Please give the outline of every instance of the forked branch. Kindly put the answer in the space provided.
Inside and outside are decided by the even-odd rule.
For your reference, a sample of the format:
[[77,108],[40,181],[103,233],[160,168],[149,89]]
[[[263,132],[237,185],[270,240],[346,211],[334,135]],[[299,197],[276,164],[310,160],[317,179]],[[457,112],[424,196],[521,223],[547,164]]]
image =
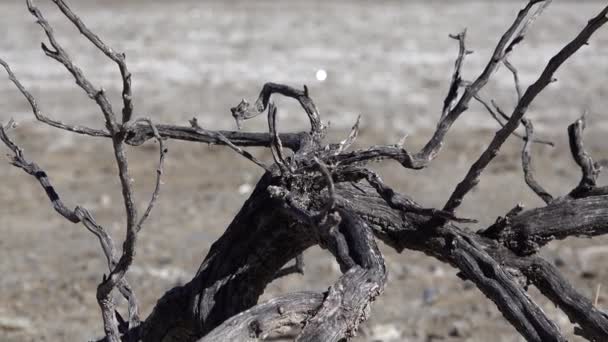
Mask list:
[[[92,44],[118,65],[123,83],[122,121],[118,121],[105,92],[90,82],[57,41],[53,29],[30,0],[27,6],[46,34],[50,45],[43,44],[44,54],[62,63],[85,93],[97,103],[104,116],[107,131],[70,125],[44,117],[35,101],[4,61],[0,60],[9,77],[30,104],[38,121],[75,133],[111,138],[123,195],[127,220],[123,250],[119,256],[110,237],[85,208],[68,209],[58,196],[41,167],[26,160],[21,150],[9,139],[4,126],[0,126],[0,138],[12,153],[12,163],[37,179],[46,192],[55,210],[71,222],[81,222],[100,239],[110,271],[98,287],[97,296],[104,322],[105,341],[183,340],[187,341],[256,340],[288,333],[299,341],[341,341],[355,335],[359,324],[367,318],[372,301],[382,292],[387,280],[387,271],[375,237],[399,251],[406,248],[421,251],[459,269],[461,277],[469,279],[498,307],[508,321],[529,341],[565,341],[565,336],[525,291],[532,283],[578,325],[576,333],[595,341],[608,340],[608,317],[566,281],[553,266],[534,254],[550,241],[575,236],[594,236],[608,234],[608,189],[596,186],[599,166],[583,148],[583,118],[569,127],[572,154],[584,173],[579,186],[564,198],[554,198],[534,179],[530,149],[534,127],[523,116],[538,94],[550,84],[557,69],[584,45],[596,30],[607,22],[608,6],[587,24],[580,34],[551,59],[536,82],[522,92],[517,70],[507,59],[537,17],[551,1],[530,0],[503,35],[483,71],[472,83],[462,82],[461,69],[467,52],[464,32],[454,37],[460,44],[450,85],[435,133],[418,153],[411,154],[400,144],[348,151],[359,133],[359,118],[347,138],[336,144],[324,144],[325,128],[306,87],[302,90],[275,83],[266,83],[253,106],[244,100],[231,110],[238,124],[268,110],[268,132],[258,133],[206,130],[193,119],[188,126],[157,125],[150,120],[133,118],[131,79],[123,54],[114,52],[77,17],[62,0],[52,1]],[[167,292],[144,322],[140,322],[136,300],[125,277],[134,259],[137,237],[159,197],[167,138],[225,145],[267,170],[226,231],[213,245],[192,280]],[[447,132],[474,98],[482,102],[502,126],[456,188],[443,209],[425,208],[408,196],[395,191],[365,164],[371,160],[394,159],[407,168],[422,169],[439,153]],[[474,222],[454,215],[464,196],[478,183],[481,174],[522,121],[526,127],[522,164],[527,184],[548,205],[525,211],[520,204],[490,227],[474,234],[469,228],[455,225]],[[303,270],[302,252],[315,244],[330,250],[344,274],[323,294],[297,293],[256,304],[268,284],[279,277]],[[138,145],[153,137],[159,142],[159,155],[155,185],[144,214],[138,217],[124,144]],[[512,72],[518,101],[510,116],[484,101],[479,93],[502,63]],[[276,110],[270,99],[274,93],[299,100],[311,123],[310,132],[280,134]],[[276,166],[267,166],[242,149],[246,146],[270,147]],[[126,328],[111,296],[115,288],[129,301],[129,318]],[[286,157],[284,147],[295,152]],[[295,258],[295,266],[283,267]]]

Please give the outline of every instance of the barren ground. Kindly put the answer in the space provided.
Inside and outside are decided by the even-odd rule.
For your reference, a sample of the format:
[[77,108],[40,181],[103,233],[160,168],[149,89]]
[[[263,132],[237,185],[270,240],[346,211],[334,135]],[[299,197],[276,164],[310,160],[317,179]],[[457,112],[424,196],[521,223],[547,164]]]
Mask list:
[[[362,133],[357,146],[394,143],[408,133],[407,148],[417,150],[430,136],[448,86],[457,46],[447,35],[468,26],[468,47],[476,52],[466,60],[465,78],[472,79],[481,69],[496,42],[521,5],[520,1],[490,2],[362,2],[183,1],[161,2],[86,1],[76,3],[73,8],[112,46],[127,53],[133,76],[137,115],[150,117],[156,122],[184,124],[195,115],[207,129],[233,129],[228,109],[244,97],[253,100],[266,80],[308,86],[325,120],[333,122],[328,140],[341,141],[359,113],[362,117]],[[71,341],[91,339],[102,334],[100,315],[95,299],[95,287],[106,270],[98,243],[82,226],[70,224],[57,215],[34,179],[6,163],[0,163],[0,341]],[[242,204],[261,173],[255,166],[225,148],[171,141],[161,197],[139,240],[137,259],[129,274],[144,317],[167,288],[190,280],[214,240],[218,238]],[[398,254],[384,247],[390,282],[359,334],[358,341],[517,341],[522,340],[495,308],[475,287],[458,279],[453,269],[420,253],[408,251]],[[12,136],[25,150],[26,156],[43,166],[66,203],[86,205],[119,242],[124,236],[122,203],[109,141],[75,136],[49,129],[34,121],[27,105],[7,79],[0,76],[0,122],[13,118],[21,124]],[[563,66],[557,79],[529,111],[541,136],[555,141],[556,147],[534,146],[537,179],[556,196],[565,193],[579,182],[579,172],[568,151],[565,127],[587,108],[591,116],[585,140],[595,158],[608,158],[607,123],[608,30],[602,29],[584,50]],[[38,97],[48,116],[102,127],[102,116],[57,64],[44,57],[38,46],[42,35],[20,0],[0,2],[0,54]],[[453,128],[439,157],[424,171],[405,170],[391,162],[375,165],[386,181],[426,206],[441,206],[498,127],[476,103]],[[482,177],[480,185],[466,199],[458,214],[481,220],[472,230],[486,226],[521,201],[527,208],[542,205],[525,186],[519,160],[522,142],[513,137]],[[521,71],[524,84],[532,82],[545,63],[605,3],[555,1],[511,59]],[[590,240],[574,239],[552,243],[542,251],[548,259],[558,262],[565,275],[584,293],[593,299],[599,284],[608,289],[606,237]],[[91,78],[115,95],[119,92],[118,71],[80,37],[53,8],[42,2],[63,43]],[[339,270],[326,251],[314,248],[305,253],[306,275],[293,275],[270,284],[263,298],[296,290],[323,290],[339,276]],[[157,159],[154,143],[128,150],[139,201],[143,207],[150,193]],[[483,94],[510,109],[515,98],[509,73],[501,69]],[[286,130],[306,130],[306,117],[292,101],[279,99],[280,127]],[[573,330],[566,317],[543,298],[538,302],[568,333]],[[328,70],[328,81],[318,83],[313,76],[319,67]],[[265,129],[263,118],[246,123],[245,130]],[[600,290],[599,307],[608,305],[607,290]],[[262,158],[271,158],[264,150],[253,150]]]

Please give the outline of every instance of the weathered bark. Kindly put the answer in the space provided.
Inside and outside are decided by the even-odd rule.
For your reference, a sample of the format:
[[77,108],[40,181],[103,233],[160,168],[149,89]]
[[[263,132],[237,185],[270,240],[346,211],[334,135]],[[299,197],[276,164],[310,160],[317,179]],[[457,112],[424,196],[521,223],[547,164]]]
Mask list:
[[[554,72],[583,45],[607,20],[608,6],[586,24],[579,34],[550,60],[536,82],[522,92],[516,68],[507,60],[530,26],[550,1],[530,0],[498,42],[493,55],[480,75],[472,82],[462,81],[461,70],[466,54],[465,31],[453,37],[459,41],[459,52],[437,129],[421,151],[411,154],[401,144],[346,151],[358,136],[359,120],[347,138],[336,144],[325,143],[325,127],[306,86],[301,90],[277,83],[265,83],[253,106],[244,100],[231,110],[238,124],[268,111],[268,132],[252,133],[206,130],[193,119],[188,126],[156,125],[146,118],[133,119],[131,79],[123,54],[114,52],[79,19],[62,0],[53,0],[61,11],[95,47],[117,64],[122,78],[122,121],[118,119],[103,89],[95,87],[69,57],[39,10],[28,0],[28,7],[48,37],[51,46],[42,45],[45,54],[63,65],[103,114],[106,131],[63,123],[44,116],[34,98],[2,60],[9,77],[30,104],[36,119],[45,124],[74,133],[111,139],[121,180],[126,217],[126,235],[121,256],[115,251],[113,242],[88,211],[79,206],[71,210],[61,201],[45,172],[35,163],[26,161],[22,151],[6,134],[13,125],[0,126],[0,138],[13,154],[12,164],[38,179],[57,212],[73,223],[82,223],[100,239],[110,271],[98,286],[97,297],[104,323],[105,341],[252,341],[293,330],[297,341],[340,341],[354,336],[360,323],[366,319],[372,302],[383,290],[388,276],[376,238],[398,251],[409,249],[420,251],[460,270],[460,277],[471,280],[497,307],[520,334],[530,341],[565,341],[564,335],[526,292],[528,285],[533,284],[577,325],[575,333],[594,341],[608,341],[608,318],[563,278],[557,269],[535,254],[550,241],[575,236],[594,236],[608,233],[608,189],[596,186],[600,165],[585,151],[583,141],[584,117],[569,127],[571,153],[583,172],[579,185],[563,197],[553,198],[533,176],[529,146],[532,139],[532,124],[524,117],[529,106],[553,79]],[[125,277],[135,257],[136,239],[158,196],[165,152],[163,140],[174,139],[228,146],[266,171],[223,235],[214,243],[195,276],[187,284],[173,288],[160,298],[151,314],[140,322],[136,298]],[[471,98],[481,101],[502,126],[441,209],[423,207],[407,195],[397,193],[366,166],[369,161],[392,159],[409,169],[423,169],[438,155],[450,127],[467,108]],[[547,205],[525,211],[518,206],[485,229],[474,233],[465,226],[473,220],[458,217],[454,212],[519,124],[527,125],[522,160],[526,183]],[[315,244],[329,250],[338,262],[343,273],[324,293],[293,293],[258,305],[259,297],[270,282],[295,270],[301,272],[302,252]],[[139,145],[151,138],[159,140],[159,163],[153,195],[143,216],[137,217],[124,144]],[[513,74],[518,101],[510,116],[485,102],[478,94],[502,62]],[[275,93],[298,100],[310,121],[310,132],[279,133],[275,107],[270,100]],[[267,165],[242,148],[250,146],[269,147],[275,163]],[[117,289],[128,301],[129,322],[123,321],[110,294]],[[294,258],[299,260],[295,268],[281,268]],[[289,156],[283,148],[293,151]]]

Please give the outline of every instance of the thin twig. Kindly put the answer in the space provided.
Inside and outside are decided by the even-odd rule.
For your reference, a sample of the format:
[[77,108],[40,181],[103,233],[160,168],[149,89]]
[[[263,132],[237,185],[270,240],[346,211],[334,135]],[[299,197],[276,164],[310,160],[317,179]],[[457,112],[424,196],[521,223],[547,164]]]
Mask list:
[[288,165],[283,153],[283,148],[278,132],[276,124],[277,109],[275,105],[271,102],[268,106],[268,122],[269,132],[271,139],[270,149],[274,160],[283,175],[290,172]]
[[191,125],[195,132],[199,134],[210,138],[211,139],[216,140],[224,144],[232,149],[236,152],[254,163],[262,168],[267,172],[271,172],[270,167],[261,162],[250,153],[248,151],[244,150],[236,145],[219,131],[213,131],[207,130],[201,127],[198,123],[197,119],[195,117],[189,121]]
[[160,187],[162,183],[161,179],[163,172],[163,168],[164,164],[165,156],[168,151],[165,147],[164,142],[159,133],[156,127],[149,118],[141,118],[135,121],[138,122],[145,122],[150,125],[150,126],[153,131],[159,145],[159,161],[158,166],[156,171],[157,177],[156,175],[155,187],[152,196],[148,205],[144,213],[140,219],[136,227],[137,234],[141,229],[146,220],[150,214],[157,200],[160,191]]
[[110,59],[118,65],[123,83],[123,87],[122,96],[123,100],[122,121],[124,123],[128,122],[131,118],[133,109],[131,83],[131,74],[128,69],[125,60],[126,57],[124,53],[118,53],[108,46],[94,33],[85,25],[82,21],[69,7],[63,0],[54,0],[53,1],[63,13],[78,29],[83,36],[84,36]]
[[[484,106],[492,118],[502,127],[506,124],[499,118],[499,114],[504,117],[506,116],[506,120],[508,120],[508,116],[504,115],[504,112],[498,107],[496,106],[493,100],[492,103],[496,109],[495,110],[489,105],[487,101],[482,98],[478,93],[473,97]],[[554,146],[553,142],[548,140],[532,138],[531,143],[545,144],[544,145]],[[513,131],[513,135],[525,141],[527,136],[522,135],[515,131]]]
[[498,66],[505,53],[505,49],[530,11],[540,0],[531,0],[518,14],[516,18],[512,24],[503,35],[496,46],[491,58],[483,71],[472,84],[467,87],[456,105],[440,120],[434,133],[431,138],[419,153],[414,156],[414,162],[421,163],[425,165],[437,155],[443,144],[444,137],[452,125],[464,111],[468,110],[468,104],[475,94],[476,94],[485,86]]
[[517,70],[507,58],[506,57],[503,59],[503,63],[512,74],[513,76],[516,91],[517,97],[517,98],[518,103],[521,99],[522,95],[522,91],[518,72]]
[[361,115],[359,115],[355,123],[352,127],[350,132],[347,138],[341,141],[340,142],[337,150],[335,154],[339,154],[346,150],[355,142],[357,138],[359,133],[359,129],[360,125]]
[[81,69],[74,64],[71,58],[55,38],[54,31],[39,9],[33,4],[31,0],[27,0],[28,11],[37,19],[37,23],[41,26],[50,42],[52,49],[48,47],[45,43],[41,44],[42,49],[47,56],[61,63],[73,76],[78,86],[85,91],[88,96],[96,101],[106,120],[106,126],[112,135],[119,131],[115,118],[112,107],[107,97],[103,88],[97,89],[84,75]]
[[458,56],[455,62],[454,70],[450,84],[448,92],[444,101],[441,118],[443,119],[452,109],[458,98],[458,90],[460,87],[462,81],[461,72],[465,56],[472,53],[472,51],[467,50],[465,44],[466,32],[466,28],[456,35],[449,34],[449,37],[458,41],[459,43],[459,51]]
[[46,117],[42,112],[33,96],[21,83],[4,60],[0,59],[0,65],[2,65],[8,74],[9,78],[14,84],[29,103],[32,109],[32,111],[37,120],[50,126],[64,130],[80,134],[98,137],[110,137],[110,135],[107,131],[94,129],[83,126],[67,124],[63,122]]
[[551,195],[535,180],[534,175],[530,150],[530,143],[533,136],[533,126],[531,121],[526,119],[522,119],[524,123],[526,130],[526,136],[524,146],[522,152],[522,165],[524,173],[524,177],[527,184],[544,202],[548,204],[553,200],[553,196]]
[[526,6],[520,11],[512,24],[503,35],[497,44],[491,58],[482,72],[475,81],[466,87],[464,92],[452,109],[440,120],[433,135],[425,145],[419,152],[414,154],[407,151],[400,146],[377,146],[364,150],[343,153],[331,158],[331,163],[335,163],[348,164],[365,162],[371,160],[393,159],[399,162],[403,167],[414,169],[421,169],[425,167],[437,156],[443,145],[444,139],[452,125],[459,117],[464,112],[468,109],[468,105],[473,96],[479,92],[488,82],[491,76],[501,62],[505,55],[505,50],[533,7],[544,0],[530,0]]
[[[6,129],[13,127],[12,120],[8,125],[4,126],[0,125],[0,139],[13,153],[10,163],[36,178],[45,191],[55,210],[58,213],[69,221],[75,223],[81,222],[84,226],[98,238],[106,259],[109,270],[114,269],[118,261],[116,259],[116,250],[112,239],[102,226],[98,224],[90,213],[86,208],[77,205],[74,210],[68,209],[52,185],[45,171],[40,168],[36,163],[27,161],[24,156],[22,150],[15,144],[10,139],[6,133]],[[127,281],[123,278],[117,284],[122,295],[128,300],[129,306],[129,315],[130,327],[135,327],[139,322],[137,299],[131,289]]]
[[551,4],[552,0],[536,0],[536,2],[543,2],[543,4],[539,6],[536,10],[521,27],[518,33],[505,50],[505,59],[510,53],[514,47],[523,41],[528,30],[531,26],[547,7]]

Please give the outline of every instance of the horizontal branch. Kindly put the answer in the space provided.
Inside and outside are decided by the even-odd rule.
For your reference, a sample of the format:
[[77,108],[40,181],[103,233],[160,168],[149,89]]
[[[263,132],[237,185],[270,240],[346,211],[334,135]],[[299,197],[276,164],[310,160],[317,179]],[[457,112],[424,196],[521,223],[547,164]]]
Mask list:
[[[178,140],[191,141],[219,145],[226,145],[217,135],[208,133],[213,131],[202,131],[191,126],[184,126],[156,124],[160,137]],[[252,147],[269,147],[272,139],[271,135],[266,132],[255,133],[253,132],[229,131],[221,130],[217,132],[231,141],[235,146]],[[148,125],[138,124],[128,126],[125,139],[128,144],[137,146],[154,137],[152,130]],[[308,137],[308,133],[302,132],[300,133],[287,133],[279,134],[283,146],[293,150],[298,150],[302,142]]]
[[559,240],[571,237],[589,237],[608,234],[608,196],[604,195],[573,199],[556,199],[546,206],[525,211],[511,218],[509,223],[494,238],[502,241],[518,254],[523,255],[535,253],[543,246],[553,240]]

